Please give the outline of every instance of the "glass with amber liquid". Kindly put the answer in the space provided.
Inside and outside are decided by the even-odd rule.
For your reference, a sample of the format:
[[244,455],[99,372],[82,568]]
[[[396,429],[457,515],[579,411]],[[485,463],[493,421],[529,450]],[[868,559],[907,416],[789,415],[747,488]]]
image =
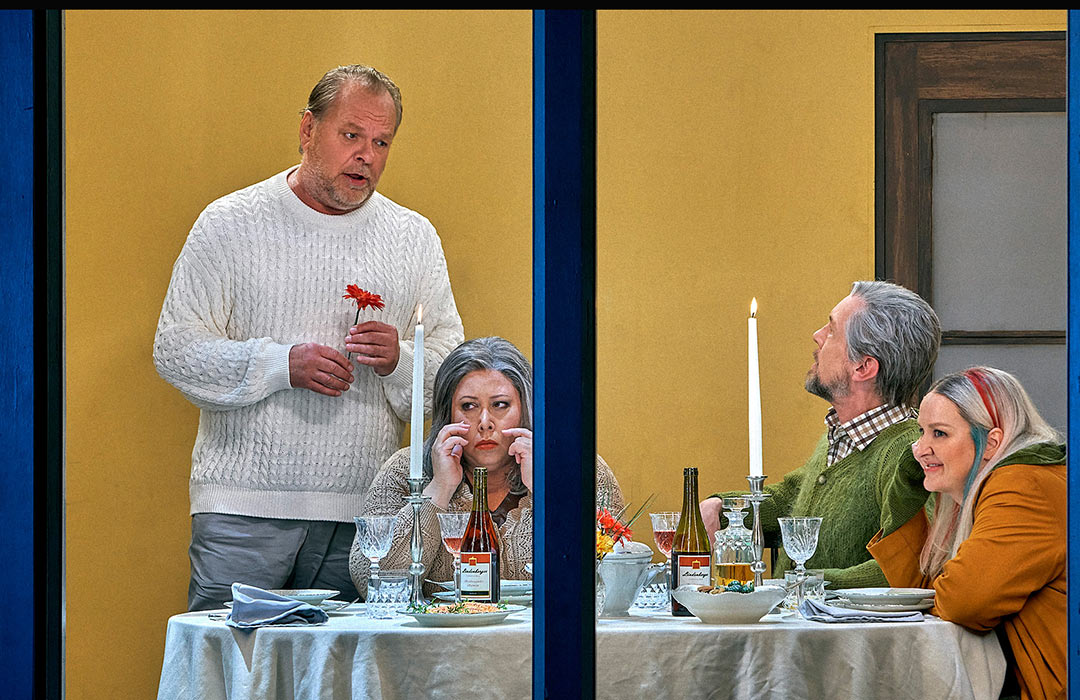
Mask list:
[[724,587],[730,583],[737,582],[745,584],[753,582],[754,578],[751,566],[755,559],[752,537],[752,531],[745,527],[745,509],[750,506],[746,498],[731,497],[723,499],[722,503],[728,524],[726,528],[716,533],[712,564],[712,584],[717,587]]
[[471,513],[460,543],[460,600],[496,603],[500,601],[500,545],[499,534],[487,506],[487,468],[474,468],[473,485],[473,501]]
[[[699,508],[698,493],[698,469],[693,467],[684,468],[684,491],[682,509],[672,545],[671,566],[671,586],[673,590],[683,585],[711,586],[710,545]],[[692,616],[689,610],[672,597],[672,614],[678,616]]]

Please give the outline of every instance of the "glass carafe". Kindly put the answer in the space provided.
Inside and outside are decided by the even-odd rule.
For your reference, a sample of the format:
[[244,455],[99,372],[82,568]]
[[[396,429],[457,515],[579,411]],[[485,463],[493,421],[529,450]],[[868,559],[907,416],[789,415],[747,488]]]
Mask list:
[[717,532],[714,546],[712,580],[714,586],[722,588],[734,580],[744,584],[753,583],[754,577],[751,566],[755,559],[752,538],[752,531],[745,526],[746,509],[751,505],[747,499],[739,497],[728,497],[722,502],[728,524],[726,528]]

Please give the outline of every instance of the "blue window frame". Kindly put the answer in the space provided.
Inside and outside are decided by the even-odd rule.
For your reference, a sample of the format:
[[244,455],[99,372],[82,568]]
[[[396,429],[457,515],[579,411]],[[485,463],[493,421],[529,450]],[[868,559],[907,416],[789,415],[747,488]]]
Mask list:
[[534,475],[535,538],[534,542],[533,697],[591,698],[595,691],[595,312],[596,236],[596,11],[534,11],[534,261],[535,460],[539,466]]

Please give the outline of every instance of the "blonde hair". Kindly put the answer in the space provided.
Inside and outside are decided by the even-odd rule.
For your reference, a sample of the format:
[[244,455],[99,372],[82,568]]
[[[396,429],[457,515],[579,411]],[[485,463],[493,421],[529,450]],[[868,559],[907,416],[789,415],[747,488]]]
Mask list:
[[[1039,443],[1060,441],[1061,437],[1040,415],[1020,382],[1008,372],[988,367],[974,367],[967,370],[947,375],[936,382],[928,391],[950,400],[968,424],[975,444],[975,458],[967,479],[962,500],[959,504],[944,492],[933,495],[933,513],[929,535],[920,555],[920,569],[931,578],[940,574],[946,562],[955,556],[959,547],[971,532],[975,504],[982,484],[996,466],[1007,457],[1022,449]],[[989,431],[998,427],[1003,433],[994,457],[981,464]]]

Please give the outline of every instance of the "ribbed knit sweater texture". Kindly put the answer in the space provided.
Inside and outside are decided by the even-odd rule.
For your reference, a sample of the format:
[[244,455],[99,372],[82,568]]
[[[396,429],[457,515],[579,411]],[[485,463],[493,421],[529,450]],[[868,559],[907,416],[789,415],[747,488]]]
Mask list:
[[[843,588],[888,585],[883,573],[866,548],[879,529],[891,533],[920,511],[929,494],[922,488],[923,473],[911,450],[911,445],[919,436],[916,420],[909,420],[887,427],[864,450],[855,452],[831,466],[827,466],[828,435],[823,435],[808,461],[801,467],[789,473],[780,483],[767,485],[764,489],[772,496],[763,502],[761,513],[763,531],[775,542],[780,542],[778,516],[819,516],[823,518],[816,553],[805,563],[808,569],[822,568],[831,588]],[[775,563],[774,575],[782,577],[783,572],[795,567],[782,549]],[[744,492],[729,492],[717,496],[737,495]]]
[[[201,409],[190,480],[191,513],[212,512],[264,517],[347,522],[360,513],[369,484],[380,465],[399,447],[404,423],[410,419],[413,342],[417,303],[422,304],[425,330],[425,400],[427,412],[434,375],[445,356],[463,340],[463,330],[451,290],[441,241],[426,218],[376,193],[359,209],[344,215],[324,215],[304,205],[288,187],[285,172],[214,201],[198,217],[173,268],[154,343],[154,360],[158,373]],[[345,354],[344,339],[357,316],[354,302],[342,298],[348,283],[381,295],[386,308],[361,310],[359,321],[378,320],[398,328],[401,355],[396,369],[385,378],[354,362],[352,387],[338,398],[290,387],[289,352],[293,345],[315,341]]]

